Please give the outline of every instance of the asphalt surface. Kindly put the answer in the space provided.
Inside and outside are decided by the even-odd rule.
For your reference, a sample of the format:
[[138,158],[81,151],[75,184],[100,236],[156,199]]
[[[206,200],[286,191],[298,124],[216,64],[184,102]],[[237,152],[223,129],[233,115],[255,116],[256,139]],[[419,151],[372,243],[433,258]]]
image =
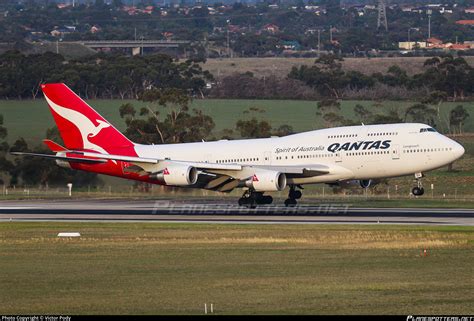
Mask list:
[[230,200],[217,201],[199,200],[92,200],[66,200],[56,201],[52,200],[36,201],[0,201],[0,221],[98,221],[109,222],[134,221],[157,222],[210,223],[265,224],[402,224],[425,225],[455,225],[474,226],[474,209],[435,209],[397,208],[357,208],[342,204],[333,204],[325,203],[306,205],[301,205],[291,208],[287,208],[282,205],[264,205],[254,209],[249,209],[240,207]]

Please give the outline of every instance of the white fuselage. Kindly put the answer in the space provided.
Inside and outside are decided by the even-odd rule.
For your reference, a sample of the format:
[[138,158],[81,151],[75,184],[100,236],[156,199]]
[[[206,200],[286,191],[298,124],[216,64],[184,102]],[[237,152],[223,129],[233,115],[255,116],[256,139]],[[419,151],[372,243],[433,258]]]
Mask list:
[[290,178],[288,183],[299,184],[332,182],[353,179],[369,179],[402,176],[429,171],[451,163],[463,155],[464,149],[460,144],[435,131],[428,125],[416,123],[352,126],[317,130],[281,137],[241,140],[159,145],[136,145],[135,149],[140,158],[165,158],[170,160],[230,164],[250,165],[256,167],[271,167],[327,165],[334,169],[330,175]]

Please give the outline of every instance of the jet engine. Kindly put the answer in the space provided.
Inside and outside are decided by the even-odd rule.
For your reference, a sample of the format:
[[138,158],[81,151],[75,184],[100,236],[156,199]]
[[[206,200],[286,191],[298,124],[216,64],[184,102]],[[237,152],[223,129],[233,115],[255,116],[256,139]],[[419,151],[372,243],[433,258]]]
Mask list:
[[157,173],[151,174],[150,177],[155,179],[162,183],[167,185],[180,186],[185,186],[192,185],[196,183],[198,178],[198,172],[196,168],[192,166],[182,164],[178,164],[170,164],[163,170]]
[[350,180],[342,181],[335,183],[331,183],[328,185],[334,186],[338,186],[344,188],[352,188],[357,187],[366,188],[371,187],[378,184],[379,182],[378,180],[368,179],[364,180]]
[[262,170],[256,172],[252,177],[245,182],[245,186],[252,188],[256,191],[264,192],[267,191],[280,191],[286,188],[287,182],[286,176],[284,173],[273,171]]
[[359,185],[363,188],[367,188],[371,186],[376,185],[377,183],[370,179],[366,180],[359,180]]

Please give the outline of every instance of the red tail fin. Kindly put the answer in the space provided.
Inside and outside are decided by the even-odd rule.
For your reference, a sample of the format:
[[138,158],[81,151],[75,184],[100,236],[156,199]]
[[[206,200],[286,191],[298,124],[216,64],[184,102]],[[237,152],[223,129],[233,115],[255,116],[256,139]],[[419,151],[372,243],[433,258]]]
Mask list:
[[134,144],[108,122],[69,88],[64,84],[46,84],[41,86],[42,90],[47,101],[66,148],[73,150],[90,150],[103,153],[132,156],[137,156],[134,148]]

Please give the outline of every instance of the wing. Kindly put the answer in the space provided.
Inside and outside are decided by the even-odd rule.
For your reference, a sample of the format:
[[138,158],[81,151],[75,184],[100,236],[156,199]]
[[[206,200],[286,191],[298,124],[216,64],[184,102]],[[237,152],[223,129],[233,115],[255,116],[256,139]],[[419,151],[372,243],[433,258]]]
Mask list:
[[[129,164],[124,171],[137,173],[142,176],[160,173],[170,166],[178,164],[195,167],[199,172],[198,180],[192,187],[228,192],[242,185],[242,183],[250,178],[258,171],[273,171],[283,173],[289,178],[309,178],[318,176],[327,177],[329,182],[333,176],[335,182],[343,177],[346,179],[351,177],[345,168],[337,165],[317,164],[290,166],[254,165],[223,164],[162,159],[135,157],[119,155],[103,154],[94,152],[72,151],[67,151],[68,156],[63,153],[58,153],[54,155],[14,152],[10,154],[17,155],[34,156],[71,162],[93,164],[105,163],[109,160],[125,162]],[[69,156],[71,155],[76,155],[79,157]]]

